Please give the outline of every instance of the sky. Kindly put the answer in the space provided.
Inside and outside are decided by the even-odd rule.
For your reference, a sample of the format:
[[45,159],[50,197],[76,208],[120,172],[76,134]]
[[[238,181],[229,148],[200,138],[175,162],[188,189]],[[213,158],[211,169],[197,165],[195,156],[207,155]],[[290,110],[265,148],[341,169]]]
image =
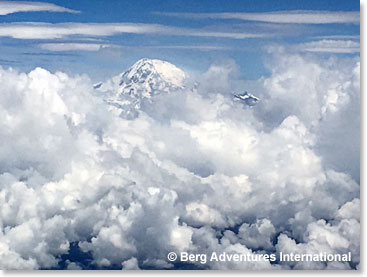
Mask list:
[[291,51],[296,49],[306,52],[316,52],[322,55],[359,55],[359,1],[202,1],[119,1],[115,0],[107,1],[96,0],[64,1],[0,1],[0,63],[4,68],[13,67],[28,71],[38,66],[54,71],[59,70],[72,74],[87,73],[94,81],[101,81],[123,71],[140,58],[156,58],[166,60],[189,72],[194,71],[204,72],[213,62],[233,60],[238,64],[240,77],[244,79],[255,79],[270,74],[265,64],[269,47],[283,45]]

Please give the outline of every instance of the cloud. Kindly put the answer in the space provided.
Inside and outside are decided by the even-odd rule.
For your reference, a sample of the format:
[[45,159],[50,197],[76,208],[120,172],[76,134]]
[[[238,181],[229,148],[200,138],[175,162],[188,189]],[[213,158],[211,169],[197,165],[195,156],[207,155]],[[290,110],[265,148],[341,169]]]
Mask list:
[[118,49],[127,48],[125,49],[134,48],[157,49],[169,49],[188,50],[209,51],[213,51],[230,50],[233,48],[225,46],[205,45],[168,45],[150,46],[146,46],[136,45],[138,46],[112,44],[105,42],[98,43],[88,42],[56,42],[54,43],[42,43],[37,46],[42,49],[59,52],[60,51],[99,51],[106,48],[111,49]]
[[289,11],[285,11],[256,13],[236,13],[232,12],[222,13],[171,13],[159,12],[158,14],[169,16],[197,19],[207,18],[214,19],[235,19],[249,21],[256,21],[274,23],[306,24],[359,24],[360,18],[359,12],[355,11],[325,11],[303,10],[293,10]]
[[105,48],[119,48],[119,46],[111,44],[91,43],[45,43],[38,46],[42,49],[43,49],[51,51],[90,51],[95,52],[93,51],[98,51]]
[[[273,53],[279,53],[271,56],[279,58],[267,59],[273,76],[264,80],[264,88],[258,88],[262,93],[262,105],[254,112],[269,126],[280,123],[286,117],[290,115],[297,115],[308,128],[316,128],[319,135],[318,150],[322,152],[323,158],[340,170],[349,172],[359,182],[359,136],[348,136],[352,133],[359,133],[359,125],[360,81],[359,72],[360,68],[359,57],[348,59],[336,59],[332,58],[324,60],[313,56],[307,59],[298,54],[286,54],[285,48],[275,49]],[[299,68],[302,68],[302,74],[298,74]],[[287,56],[287,60],[280,57]],[[340,159],[341,155],[346,158]]]
[[249,224],[245,223],[240,227],[238,236],[246,246],[257,249],[259,248],[266,249],[272,249],[273,247],[272,239],[275,234],[275,229],[271,222],[267,219],[260,219],[262,220],[257,220],[257,222],[253,224]]
[[359,53],[360,51],[360,46],[359,42],[354,41],[350,40],[339,40],[323,39],[323,40],[308,42],[301,44],[297,45],[302,51],[313,52],[335,53]]
[[332,39],[339,40],[360,40],[360,36],[358,35],[325,35],[323,36],[315,36],[312,38],[319,39],[329,39],[334,40]]
[[149,46],[146,48],[152,48],[169,49],[188,50],[211,51],[213,51],[232,50],[233,48],[229,46],[225,46],[209,45],[160,45],[158,46]]
[[[359,217],[356,219],[352,217],[347,217],[345,218],[341,218],[336,222],[332,224],[328,223],[324,220],[320,220],[308,224],[307,231],[304,235],[303,242],[298,243],[294,240],[283,234],[279,236],[278,240],[277,249],[278,253],[280,252],[300,254],[309,253],[309,254],[330,253],[347,253],[350,251],[352,254],[352,262],[359,263],[360,247],[358,238],[360,237],[360,226]],[[283,262],[286,264],[298,270],[333,269],[350,269],[350,265],[345,262],[331,262],[327,263],[323,262]],[[345,210],[352,206],[357,210],[361,209],[358,203],[359,200],[355,199],[341,207],[338,212]]]
[[233,85],[235,82],[236,78],[240,71],[236,63],[232,60],[224,60],[224,61],[213,63],[204,74],[200,76],[199,86],[199,90],[205,91],[209,91],[212,93],[221,93],[230,92],[234,90]]
[[78,11],[59,6],[52,3],[39,2],[15,1],[1,1],[0,4],[0,15],[5,15],[20,12],[36,12],[40,11],[57,12],[78,13],[80,12]]
[[[185,251],[192,253],[224,253],[253,254],[260,260],[241,263],[232,262],[220,263],[212,261],[203,266],[200,262],[186,265],[199,269],[349,269],[359,266],[360,221],[359,180],[353,169],[359,171],[359,143],[354,142],[359,133],[359,59],[350,57],[325,60],[311,54],[305,55],[279,51],[272,52],[268,60],[270,76],[256,80],[262,101],[252,109],[237,102],[225,91],[233,86],[237,66],[232,60],[214,64],[201,76],[195,76],[203,82],[223,82],[221,91],[205,83],[183,91],[157,95],[148,105],[144,105],[136,118],[127,120],[116,115],[114,108],[105,103],[99,92],[93,90],[91,80],[86,76],[70,76],[61,72],[52,73],[38,67],[27,74],[11,69],[0,69],[0,137],[3,142],[0,146],[0,268],[33,269],[59,267],[61,258],[69,255],[64,266],[71,268],[178,269],[180,265],[167,261],[167,253]],[[304,263],[298,262],[273,264],[260,258],[263,253],[308,252],[352,253],[352,263]],[[73,244],[82,255],[88,255],[88,263],[69,254]]]
[[54,39],[75,36],[83,36],[102,37],[123,34],[146,34],[165,35],[182,36],[209,37],[237,39],[258,38],[268,36],[267,34],[263,34],[240,32],[223,32],[204,29],[198,29],[182,28],[156,24],[128,23],[54,23],[56,24],[48,23],[25,22],[27,23],[4,23],[0,24],[0,37],[9,37],[19,39]]

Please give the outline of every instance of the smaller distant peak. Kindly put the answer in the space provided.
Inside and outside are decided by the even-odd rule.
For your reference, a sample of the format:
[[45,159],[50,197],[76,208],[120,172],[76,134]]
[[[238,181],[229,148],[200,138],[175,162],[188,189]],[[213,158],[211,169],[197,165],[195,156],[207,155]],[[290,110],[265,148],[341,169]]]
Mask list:
[[101,88],[100,87],[104,84],[101,82],[94,84],[93,87],[95,89]]
[[245,103],[246,105],[251,106],[255,106],[260,100],[259,98],[252,94],[246,91],[245,92],[237,94],[234,95],[234,99],[237,100],[239,100]]

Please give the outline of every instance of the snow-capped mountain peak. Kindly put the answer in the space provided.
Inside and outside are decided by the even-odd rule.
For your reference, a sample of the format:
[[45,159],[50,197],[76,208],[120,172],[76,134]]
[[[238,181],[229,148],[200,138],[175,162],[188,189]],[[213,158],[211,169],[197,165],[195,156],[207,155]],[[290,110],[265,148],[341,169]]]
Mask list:
[[148,82],[150,77],[155,77],[159,78],[173,86],[181,87],[183,86],[183,82],[186,76],[184,72],[180,69],[174,65],[168,62],[160,60],[154,59],[141,59],[132,66],[124,73],[123,73],[121,77],[121,81],[120,86],[127,80],[125,79],[130,80],[136,78],[140,80],[144,79]]
[[140,59],[126,71],[119,75],[112,78],[104,83],[99,83],[94,86],[98,91],[103,92],[105,100],[108,103],[123,110],[124,114],[132,112],[136,114],[135,110],[140,108],[141,102],[145,99],[147,100],[158,94],[178,91],[184,88],[184,84],[186,77],[185,72],[169,62],[155,59]]
[[140,59],[126,71],[119,75],[114,77],[106,82],[95,85],[95,88],[104,92],[112,92],[118,96],[127,95],[133,96],[136,98],[149,98],[156,94],[178,90],[183,88],[186,75],[181,69],[170,63],[165,61],[154,59]]

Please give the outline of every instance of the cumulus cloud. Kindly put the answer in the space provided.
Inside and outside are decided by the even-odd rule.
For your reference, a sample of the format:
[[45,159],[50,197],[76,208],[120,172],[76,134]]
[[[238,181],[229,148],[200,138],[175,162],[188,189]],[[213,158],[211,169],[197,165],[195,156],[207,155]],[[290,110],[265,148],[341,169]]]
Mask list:
[[205,73],[200,76],[199,85],[198,90],[204,92],[217,93],[222,94],[228,92],[232,93],[232,91],[234,88],[232,84],[236,82],[235,81],[239,73],[239,69],[234,60],[225,60],[220,62],[212,64]]
[[254,12],[250,13],[237,13],[233,12],[219,13],[174,13],[158,12],[160,14],[168,16],[189,18],[198,19],[204,18],[217,19],[234,19],[250,21],[255,21],[275,23],[310,24],[329,24],[333,23],[346,24],[359,24],[360,18],[359,12],[353,11],[327,11],[305,10],[291,10],[287,11],[267,12],[258,13]]
[[[339,217],[334,223],[328,223],[322,219],[308,224],[307,229],[304,235],[303,242],[299,243],[295,242],[295,240],[290,238],[285,234],[281,234],[278,239],[277,251],[287,253],[293,253],[302,254],[306,253],[313,254],[326,253],[330,254],[345,253],[351,252],[352,256],[352,263],[342,262],[329,262],[331,263],[319,262],[286,262],[284,263],[296,269],[350,269],[352,264],[358,264],[360,261],[360,247],[359,243],[360,233],[360,225],[359,218],[348,217],[344,218],[339,216]],[[357,198],[341,207],[339,211],[347,209],[354,205],[356,209],[360,209]]]
[[[316,147],[317,151],[328,164],[332,164],[335,169],[347,172],[353,176],[355,180],[359,181],[359,148],[360,142],[359,135],[350,135],[360,133],[360,66],[359,57],[338,59],[332,56],[324,60],[311,56],[306,58],[298,54],[286,54],[284,48],[270,50],[278,54],[273,56],[274,58],[268,60],[268,66],[272,73],[272,77],[265,79],[263,83],[263,102],[254,113],[269,127],[276,125],[290,115],[295,115],[302,120],[306,127],[318,135]],[[301,67],[303,74],[298,74]],[[280,58],[287,55],[288,59]]]
[[242,224],[239,230],[238,236],[246,246],[252,248],[259,249],[257,248],[269,249],[273,248],[272,238],[274,237],[276,231],[274,227],[271,222],[267,219],[260,219],[262,220],[257,220],[257,222],[250,225],[246,223]]
[[41,2],[11,1],[1,1],[0,4],[0,15],[5,15],[20,12],[35,12],[40,11],[57,12],[78,13],[80,12],[78,11],[59,6],[52,3]]
[[[190,268],[229,269],[342,269],[359,267],[359,178],[352,169],[359,168],[359,144],[355,144],[354,137],[359,137],[359,61],[353,58],[321,60],[314,56],[273,52],[273,62],[268,63],[272,75],[257,81],[262,101],[252,109],[234,101],[225,90],[231,89],[230,72],[236,72],[236,64],[229,62],[214,65],[201,77],[204,82],[214,82],[217,76],[225,76],[219,81],[224,82],[222,90],[204,84],[184,91],[158,95],[149,104],[143,105],[139,117],[129,120],[119,117],[92,88],[92,83],[87,76],[69,76],[60,72],[51,73],[41,68],[25,73],[10,69],[0,69],[0,117],[0,136],[3,143],[0,147],[0,267],[23,269],[56,268],[64,258],[65,268],[73,269],[86,268],[85,264],[69,255],[73,247],[90,256],[89,265],[96,268],[153,269],[177,269],[181,265],[167,261],[167,254],[172,251],[187,251],[191,253],[234,253],[254,256],[258,260],[244,263],[193,262]],[[272,263],[261,258],[264,253],[279,255],[279,251],[299,253],[352,253],[352,263]],[[348,165],[341,163],[339,157],[351,161]]]

